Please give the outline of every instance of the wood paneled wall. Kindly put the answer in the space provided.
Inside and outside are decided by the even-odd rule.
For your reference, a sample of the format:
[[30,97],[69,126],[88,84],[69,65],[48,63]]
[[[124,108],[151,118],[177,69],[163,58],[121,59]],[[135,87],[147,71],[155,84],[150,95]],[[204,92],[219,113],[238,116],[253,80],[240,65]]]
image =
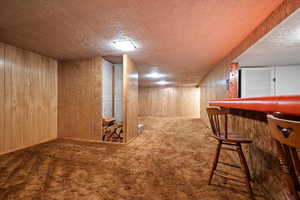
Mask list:
[[[270,196],[269,198],[279,200],[284,199],[281,193],[282,188],[280,174],[278,169],[279,163],[272,149],[273,145],[270,137],[270,133],[266,122],[265,117],[262,113],[256,113],[248,111],[242,111],[238,112],[235,112],[235,116],[230,120],[230,125],[234,131],[253,139],[253,144],[248,146],[246,154],[254,180],[269,192]],[[226,79],[229,79],[230,66],[232,61],[243,52],[291,14],[300,7],[300,1],[286,0],[259,26],[236,48],[209,72],[202,81],[200,85],[201,89],[201,117],[207,125],[210,121],[207,119],[206,108],[208,105],[208,100],[212,99],[229,98],[229,93],[226,86]],[[231,157],[238,162],[235,156]]]
[[64,137],[91,140],[101,140],[101,129],[102,107],[102,57],[95,57],[95,58],[73,61],[60,62],[58,70],[58,137]]
[[8,148],[9,149],[4,148],[4,143],[6,143],[6,141],[4,141],[6,132],[5,129],[5,112],[4,114],[5,108],[5,79],[4,75],[5,71],[4,69],[5,65],[4,64],[5,60],[4,53],[4,44],[0,43],[0,153],[11,150]]
[[1,97],[0,104],[1,108],[0,117],[0,153],[5,153],[57,138],[57,61],[49,58],[8,45],[0,43],[0,87]]
[[130,58],[128,55],[123,55],[123,105],[123,109],[125,137],[125,142],[129,142],[131,139],[135,138],[138,134],[138,72],[137,67],[134,62]]
[[150,116],[171,117],[195,117],[200,118],[200,88],[192,87],[139,87],[139,116]]

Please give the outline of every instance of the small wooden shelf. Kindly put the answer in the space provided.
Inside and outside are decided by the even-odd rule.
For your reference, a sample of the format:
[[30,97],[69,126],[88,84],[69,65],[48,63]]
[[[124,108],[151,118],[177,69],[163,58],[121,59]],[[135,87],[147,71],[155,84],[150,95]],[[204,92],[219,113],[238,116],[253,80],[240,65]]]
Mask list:
[[287,115],[300,116],[300,95],[292,95],[288,96],[270,96],[266,97],[244,98],[223,99],[217,100],[210,100],[209,102],[209,106],[217,106],[227,108],[232,108],[246,110],[251,110],[265,112],[267,113],[280,112]]

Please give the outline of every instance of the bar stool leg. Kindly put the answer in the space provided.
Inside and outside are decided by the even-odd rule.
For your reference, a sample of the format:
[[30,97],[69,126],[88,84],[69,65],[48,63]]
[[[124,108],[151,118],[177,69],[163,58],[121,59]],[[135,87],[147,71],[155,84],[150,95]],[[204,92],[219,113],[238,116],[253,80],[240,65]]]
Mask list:
[[291,152],[294,162],[295,169],[297,173],[296,173],[299,177],[300,175],[300,162],[298,154],[296,148],[292,147],[291,150]]
[[248,165],[243,152],[242,147],[240,143],[238,143],[238,147],[240,150],[241,160],[243,163],[244,168],[245,166],[245,171],[247,176],[249,179],[250,181],[251,179],[251,177]]
[[282,172],[285,177],[287,186],[288,186],[289,192],[296,200],[298,200],[300,199],[295,185],[295,179],[293,173],[295,173],[291,170],[290,161],[290,156],[287,151],[287,146],[286,149],[279,143],[281,142],[276,141],[277,149],[279,156],[280,164]]
[[241,165],[242,169],[244,172],[246,176],[245,179],[246,179],[246,183],[249,194],[251,199],[254,199],[253,193],[251,185],[251,178],[249,170],[246,159],[245,158],[243,151],[242,152],[242,147],[240,143],[238,143],[237,146],[237,152],[238,152]]
[[213,177],[214,172],[216,169],[219,159],[221,149],[222,143],[222,141],[218,141],[218,145],[217,146],[214,160],[212,169],[211,170],[210,176],[209,178],[208,185],[212,184],[211,183],[211,181]]

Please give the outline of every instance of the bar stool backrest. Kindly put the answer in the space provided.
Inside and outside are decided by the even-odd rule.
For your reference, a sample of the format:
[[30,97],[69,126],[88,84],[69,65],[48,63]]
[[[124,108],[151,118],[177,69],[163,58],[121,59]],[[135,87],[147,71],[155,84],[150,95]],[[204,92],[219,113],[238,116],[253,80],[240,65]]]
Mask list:
[[[224,133],[224,136],[226,140],[228,137],[228,119],[227,115],[229,114],[229,110],[225,109],[222,109],[214,107],[208,107],[207,110],[207,112],[211,126],[214,137],[221,138],[221,133]],[[224,117],[223,125],[222,123],[221,125],[222,117]],[[221,130],[223,129],[224,131]]]
[[268,115],[268,121],[271,132],[272,137],[281,143],[287,145],[291,147],[300,148],[300,123],[299,121],[295,121],[283,119],[278,118],[272,115]]

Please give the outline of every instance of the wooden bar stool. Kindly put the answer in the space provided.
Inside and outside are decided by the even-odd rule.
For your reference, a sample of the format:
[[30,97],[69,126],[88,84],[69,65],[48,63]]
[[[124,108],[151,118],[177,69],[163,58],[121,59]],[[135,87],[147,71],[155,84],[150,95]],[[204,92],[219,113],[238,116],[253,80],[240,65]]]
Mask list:
[[[217,148],[210,175],[208,184],[210,185],[218,164],[223,164],[237,168],[241,168],[245,175],[243,178],[246,180],[242,183],[245,183],[251,199],[254,199],[252,190],[251,185],[251,179],[249,170],[242,148],[242,143],[248,144],[252,142],[251,140],[243,136],[233,133],[228,133],[228,118],[229,110],[219,109],[221,108],[216,108],[208,107],[207,111],[211,126],[212,131],[212,135],[218,142]],[[236,166],[229,163],[219,162],[219,157],[221,149],[237,152],[239,157],[241,166]],[[234,146],[236,148],[222,147],[222,145],[230,146]],[[225,123],[221,123],[222,120]],[[230,179],[233,180],[235,179]]]
[[296,121],[279,118],[272,115],[268,115],[268,121],[271,131],[271,136],[275,139],[276,143],[277,151],[279,157],[281,170],[283,174],[286,184],[287,188],[283,190],[286,199],[291,200],[300,200],[298,192],[300,187],[298,176],[300,175],[300,163],[296,148],[300,148],[300,121]]

